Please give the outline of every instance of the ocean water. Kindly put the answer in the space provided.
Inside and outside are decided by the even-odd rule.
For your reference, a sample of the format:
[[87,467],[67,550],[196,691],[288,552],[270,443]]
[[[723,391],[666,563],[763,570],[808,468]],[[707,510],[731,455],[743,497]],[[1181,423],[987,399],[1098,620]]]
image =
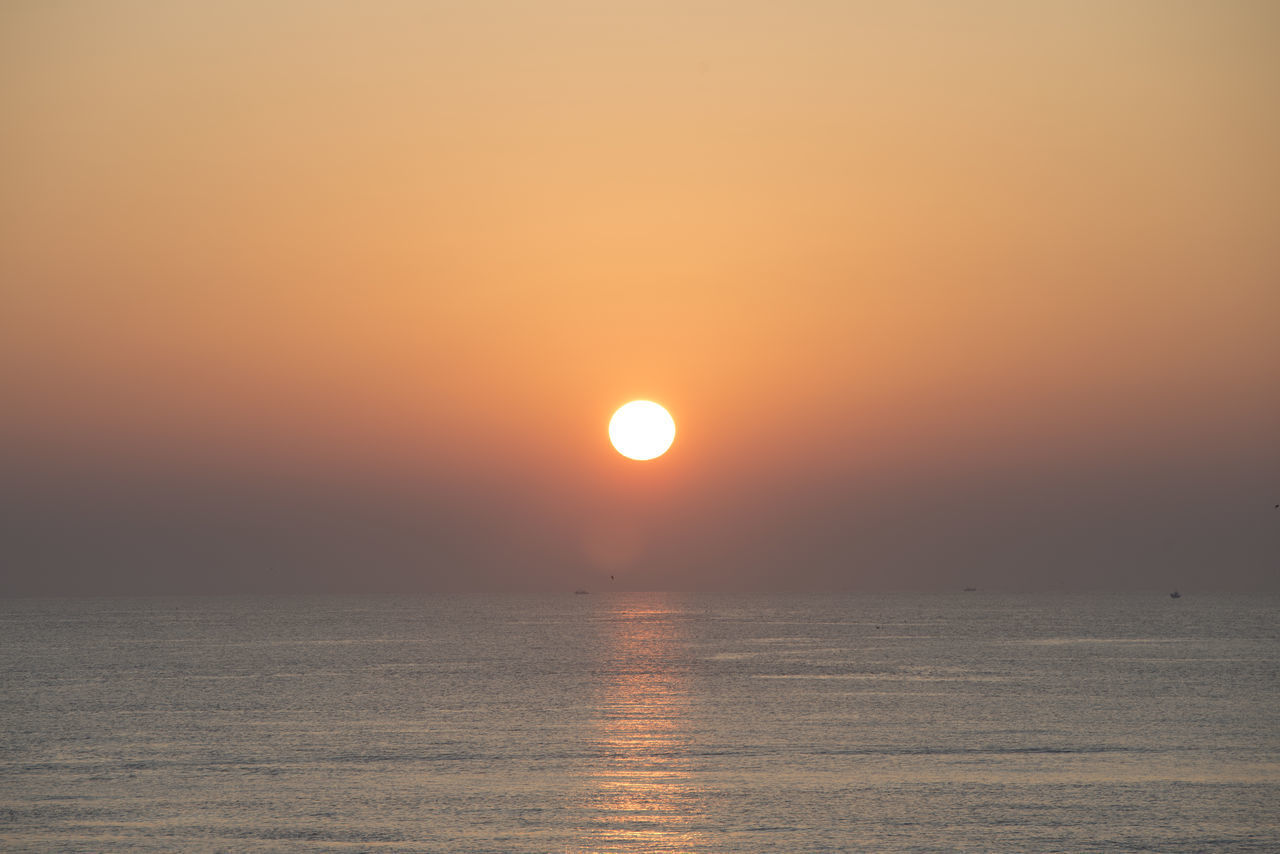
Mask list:
[[796,852],[871,851],[1280,851],[1280,596],[1004,595],[959,592],[945,595],[623,595],[12,600],[0,603],[0,843],[5,851]]

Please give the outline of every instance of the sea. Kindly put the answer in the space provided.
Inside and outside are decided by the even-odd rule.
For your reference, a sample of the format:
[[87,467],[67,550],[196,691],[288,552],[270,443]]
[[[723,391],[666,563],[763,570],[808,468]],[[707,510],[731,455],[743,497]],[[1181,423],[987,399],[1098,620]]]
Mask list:
[[0,603],[0,849],[10,852],[797,852],[1278,852],[1280,843],[1280,595],[1000,594],[979,591],[926,595],[623,594],[300,597],[12,599]]

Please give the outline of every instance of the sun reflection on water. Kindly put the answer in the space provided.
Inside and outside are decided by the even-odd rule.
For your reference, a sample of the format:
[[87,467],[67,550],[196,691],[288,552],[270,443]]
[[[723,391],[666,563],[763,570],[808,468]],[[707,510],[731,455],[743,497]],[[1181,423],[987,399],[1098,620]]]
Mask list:
[[609,616],[603,648],[607,657],[596,738],[599,757],[586,804],[594,819],[587,829],[586,845],[594,852],[692,852],[704,850],[705,839],[697,827],[703,820],[701,799],[691,762],[687,679],[680,656],[678,612],[650,599],[644,603],[622,602]]

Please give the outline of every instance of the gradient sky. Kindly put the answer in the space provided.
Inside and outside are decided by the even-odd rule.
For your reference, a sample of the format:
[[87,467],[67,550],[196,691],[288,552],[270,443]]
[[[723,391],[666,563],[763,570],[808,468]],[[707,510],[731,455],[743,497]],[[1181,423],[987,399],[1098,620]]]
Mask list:
[[[1271,2],[485,2],[10,2],[0,17],[0,593],[689,589],[719,590],[1280,589],[1280,257],[1280,6]],[[649,464],[623,460],[607,443],[612,409],[637,396],[666,404],[680,427],[673,450]]]

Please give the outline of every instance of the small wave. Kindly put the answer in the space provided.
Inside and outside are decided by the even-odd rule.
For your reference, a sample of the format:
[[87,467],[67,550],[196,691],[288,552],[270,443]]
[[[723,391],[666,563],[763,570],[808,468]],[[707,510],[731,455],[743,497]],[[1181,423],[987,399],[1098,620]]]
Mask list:
[[977,682],[990,683],[1011,681],[1008,677],[989,675],[959,675],[947,676],[908,674],[846,673],[802,673],[798,674],[754,674],[752,678],[761,679],[790,680],[842,680],[908,682]]
[[1047,745],[1031,745],[1027,746],[984,746],[967,748],[963,747],[933,747],[927,746],[911,747],[861,748],[818,750],[813,751],[813,755],[897,756],[1006,756],[1029,755],[1090,755],[1127,753],[1132,754],[1153,752],[1152,748],[1104,745],[1061,746]]
[[1018,645],[1039,645],[1048,646],[1082,644],[1169,644],[1190,642],[1190,639],[1152,638],[1132,638],[1114,637],[1110,638],[1094,637],[1056,637],[1048,638],[1010,640],[1005,642]]

